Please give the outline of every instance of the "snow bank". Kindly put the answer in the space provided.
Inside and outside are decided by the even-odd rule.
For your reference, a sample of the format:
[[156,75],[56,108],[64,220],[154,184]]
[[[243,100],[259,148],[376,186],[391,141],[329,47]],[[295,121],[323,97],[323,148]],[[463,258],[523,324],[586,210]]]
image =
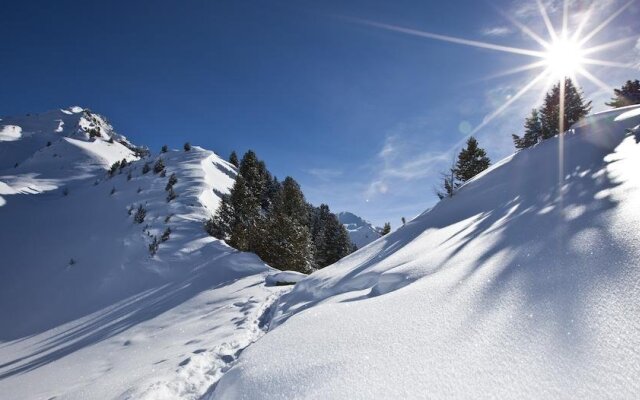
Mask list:
[[307,275],[299,272],[293,271],[282,271],[268,275],[265,279],[266,285],[287,285],[294,284],[298,282],[307,277]]
[[445,200],[404,226],[359,251],[297,283],[291,293],[280,298],[269,334],[245,351],[237,364],[219,381],[212,398],[275,399],[302,398],[342,399],[403,398],[634,398],[640,397],[640,302],[639,270],[640,250],[640,135],[625,131],[639,124],[638,108],[596,114],[562,138],[557,137],[511,157],[465,185],[454,198]]

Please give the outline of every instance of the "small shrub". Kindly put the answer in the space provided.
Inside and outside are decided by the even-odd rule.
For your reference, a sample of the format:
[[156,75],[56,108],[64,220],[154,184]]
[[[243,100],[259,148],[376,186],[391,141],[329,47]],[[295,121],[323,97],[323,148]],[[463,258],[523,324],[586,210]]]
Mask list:
[[68,188],[66,187],[64,187],[62,191],[63,196],[68,196],[69,192]]
[[67,265],[72,266],[76,264],[76,261],[72,258],[69,260],[69,264]]
[[165,188],[165,191],[169,191],[177,182],[177,177],[175,173],[171,174],[171,175]]
[[177,195],[174,190],[173,187],[171,187],[168,192],[167,198],[167,202],[170,202],[177,197]]
[[151,168],[150,167],[149,163],[147,162],[146,162],[143,167],[142,169],[142,173],[145,174],[149,172]]
[[183,147],[185,151],[190,151],[191,149],[191,144],[189,142],[185,142],[185,143]]
[[114,143],[114,139],[113,136],[109,138],[108,143],[112,144]]
[[163,162],[162,158],[158,158],[158,159],[154,165],[153,170],[155,174],[162,172],[165,168],[164,162]]
[[124,169],[124,168],[129,165],[128,164],[127,160],[123,158],[120,163],[120,170]]
[[134,216],[134,221],[139,224],[140,224],[145,221],[144,220],[146,216],[146,209],[144,209],[142,205],[139,205],[139,206]]
[[49,141],[46,143],[47,148],[48,147],[50,147],[52,143]]
[[167,145],[163,145],[161,149],[161,153],[167,153],[168,149],[168,146]]
[[173,215],[174,214],[170,214],[166,216],[164,222],[167,223],[168,223]]
[[143,190],[141,189],[143,188],[139,187],[138,186],[137,193],[139,193]]
[[120,161],[115,161],[117,162],[114,162],[109,170],[109,175],[110,177],[114,176],[116,172],[120,167]]
[[163,233],[161,237],[161,242],[165,242],[170,239],[171,230],[168,226]]
[[159,243],[157,239],[158,238],[154,236],[153,240],[149,245],[149,251],[151,256],[153,257],[157,252],[159,247]]
[[110,193],[110,195],[113,195],[116,191],[115,185],[111,190]]

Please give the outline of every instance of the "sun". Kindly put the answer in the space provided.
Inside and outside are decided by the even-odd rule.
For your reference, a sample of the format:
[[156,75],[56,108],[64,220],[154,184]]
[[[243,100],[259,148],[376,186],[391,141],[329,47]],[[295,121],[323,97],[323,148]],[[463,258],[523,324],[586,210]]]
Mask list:
[[563,37],[555,40],[550,44],[545,53],[544,60],[550,74],[555,78],[574,77],[583,67],[585,55],[583,50],[579,42]]
[[469,134],[474,134],[500,115],[519,98],[535,86],[543,85],[544,91],[554,83],[569,78],[580,87],[579,79],[584,78],[603,91],[611,92],[612,88],[591,73],[587,68],[592,65],[627,69],[637,71],[637,67],[631,63],[622,63],[617,61],[593,58],[596,54],[610,48],[624,44],[635,43],[638,35],[632,35],[593,46],[589,44],[596,35],[602,31],[617,17],[633,4],[635,0],[630,0],[617,9],[609,16],[600,22],[594,21],[592,17],[597,15],[596,6],[598,2],[594,0],[578,20],[570,24],[571,13],[569,9],[570,0],[563,0],[561,27],[555,28],[542,0],[536,0],[542,22],[546,28],[547,34],[542,36],[507,13],[497,10],[525,35],[538,45],[532,48],[523,48],[444,35],[431,32],[361,19],[346,18],[354,22],[404,34],[461,45],[509,53],[519,56],[529,56],[533,61],[505,71],[499,72],[488,78],[494,78],[534,70],[542,70],[492,113],[485,117]]

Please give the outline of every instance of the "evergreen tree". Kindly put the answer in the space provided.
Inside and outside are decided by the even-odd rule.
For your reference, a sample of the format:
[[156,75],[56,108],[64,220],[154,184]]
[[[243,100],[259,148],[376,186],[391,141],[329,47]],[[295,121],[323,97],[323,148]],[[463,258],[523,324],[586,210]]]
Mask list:
[[563,105],[564,109],[562,121],[560,117],[561,111],[560,109],[561,83],[554,85],[546,95],[540,113],[540,117],[542,133],[542,138],[547,139],[567,130],[573,124],[588,115],[591,109],[591,101],[586,102],[583,97],[582,91],[575,87],[571,79],[565,77],[564,82],[564,100]]
[[191,149],[191,144],[189,142],[185,142],[183,146],[185,152],[186,151],[190,151]]
[[405,217],[402,217],[401,219],[402,225],[405,225],[406,224],[406,220]]
[[380,233],[382,236],[387,235],[391,230],[391,226],[389,222],[385,222],[385,223]]
[[436,189],[436,193],[437,197],[441,200],[447,197],[453,197],[455,190],[459,185],[456,181],[454,168],[450,168],[448,172],[441,172],[442,185],[440,189]]
[[166,153],[168,151],[168,147],[167,145],[163,145],[161,148],[161,153]]
[[283,212],[303,225],[308,225],[308,213],[306,201],[299,185],[292,177],[286,177],[282,184],[281,199],[280,209]]
[[353,245],[349,238],[348,233],[335,214],[331,213],[327,205],[321,204],[318,208],[309,205],[310,221],[310,227],[315,249],[314,258],[314,263],[315,267],[320,268],[330,265],[336,262],[353,251]]
[[239,167],[239,162],[238,157],[235,151],[232,151],[229,157],[229,161],[231,164],[237,168]]
[[619,89],[614,89],[614,96],[611,101],[604,104],[615,108],[627,106],[636,104],[640,104],[640,81],[636,79],[633,81],[629,80]]
[[541,140],[543,135],[542,126],[538,110],[533,109],[530,116],[526,118],[525,123],[525,132],[522,138],[517,135],[512,135],[515,147],[518,149],[522,149],[530,147],[536,144]]
[[[458,158],[453,172],[457,180],[464,183],[486,169],[490,166],[490,160],[486,155],[485,150],[479,147],[476,139],[472,136],[467,141],[467,146],[458,154]],[[456,183],[452,181],[452,188],[455,188]]]
[[165,168],[162,158],[158,158],[153,168],[153,172],[157,174],[158,173],[162,172]]

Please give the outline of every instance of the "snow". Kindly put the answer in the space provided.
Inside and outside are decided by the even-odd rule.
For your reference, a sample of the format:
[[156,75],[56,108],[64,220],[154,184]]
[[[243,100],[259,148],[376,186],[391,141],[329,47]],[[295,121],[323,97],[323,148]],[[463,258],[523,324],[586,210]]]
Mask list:
[[[253,254],[239,252],[204,233],[203,221],[215,211],[221,197],[233,185],[235,169],[212,152],[194,146],[191,151],[174,150],[139,160],[124,137],[116,133],[103,117],[76,107],[27,116],[2,118],[0,126],[3,133],[8,125],[18,127],[22,135],[13,141],[0,141],[0,380],[0,397],[15,399],[53,398],[74,399],[197,399],[208,391],[245,347],[262,336],[264,317],[273,302],[290,287],[267,286],[264,279],[273,270]],[[141,171],[145,162],[153,164],[159,156],[164,160],[167,176]],[[161,243],[155,257],[150,255],[148,247],[154,236],[159,239],[167,227],[171,228],[170,240]],[[176,199],[167,203],[165,185],[173,172],[177,175]],[[107,171],[113,162],[125,159],[131,164],[109,178]],[[147,211],[143,224],[133,222],[133,211],[142,204]],[[82,127],[100,126],[100,136],[92,139]]]
[[283,285],[294,284],[298,282],[307,277],[307,275],[299,272],[293,271],[281,271],[268,275],[265,280],[268,285]]
[[350,212],[339,212],[337,215],[339,221],[343,224],[349,235],[351,242],[356,245],[358,249],[363,247],[381,237],[379,230],[373,227],[369,222]]
[[[268,334],[243,352],[239,360],[220,380],[210,398],[262,399],[317,398],[327,399],[412,398],[638,398],[640,394],[640,302],[640,230],[640,135],[625,131],[640,124],[640,107],[595,114],[561,138],[556,137],[506,159],[462,187],[454,198],[443,201],[394,232],[301,281],[277,302]],[[562,139],[565,152],[558,153]]]

